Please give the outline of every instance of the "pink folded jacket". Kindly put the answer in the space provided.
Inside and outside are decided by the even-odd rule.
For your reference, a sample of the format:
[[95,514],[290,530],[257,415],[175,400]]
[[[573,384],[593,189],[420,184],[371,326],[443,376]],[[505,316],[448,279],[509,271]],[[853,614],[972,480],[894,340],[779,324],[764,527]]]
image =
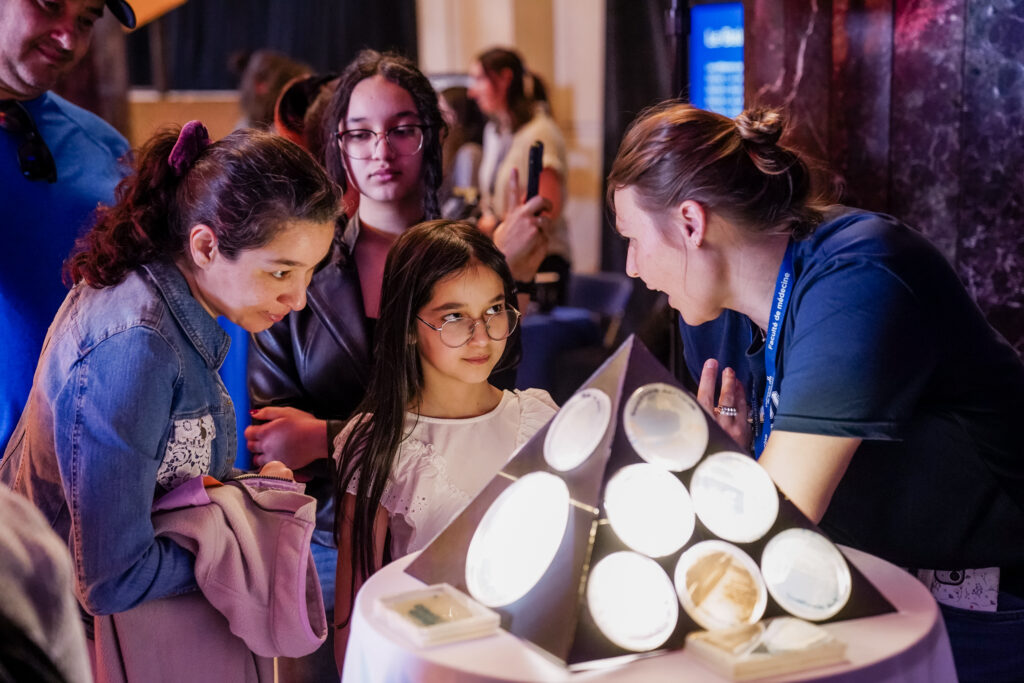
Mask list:
[[[270,657],[299,657],[315,651],[326,637],[327,627],[320,586],[309,548],[315,521],[315,499],[301,493],[302,484],[253,476],[243,480],[205,486],[203,479],[193,479],[161,498],[154,507],[152,519],[157,536],[166,536],[195,554],[196,581],[202,593],[151,601],[126,612],[96,619],[98,681],[186,680],[200,672],[246,681],[265,681]],[[167,640],[175,642],[167,649]]]

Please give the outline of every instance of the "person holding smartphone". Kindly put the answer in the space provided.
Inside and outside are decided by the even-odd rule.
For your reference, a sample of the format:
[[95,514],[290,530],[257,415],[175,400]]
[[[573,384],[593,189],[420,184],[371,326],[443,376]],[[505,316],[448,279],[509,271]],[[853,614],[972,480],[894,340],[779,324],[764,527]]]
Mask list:
[[480,173],[481,217],[477,225],[487,234],[504,218],[511,208],[506,189],[515,170],[524,187],[528,177],[529,148],[538,140],[544,148],[538,193],[551,203],[547,253],[539,269],[538,281],[552,293],[543,297],[547,304],[564,303],[571,265],[571,254],[567,224],[563,212],[566,195],[567,156],[564,137],[548,111],[545,90],[540,80],[525,68],[521,57],[514,51],[504,48],[492,48],[480,54],[470,68],[471,83],[468,94],[490,120],[485,128]]

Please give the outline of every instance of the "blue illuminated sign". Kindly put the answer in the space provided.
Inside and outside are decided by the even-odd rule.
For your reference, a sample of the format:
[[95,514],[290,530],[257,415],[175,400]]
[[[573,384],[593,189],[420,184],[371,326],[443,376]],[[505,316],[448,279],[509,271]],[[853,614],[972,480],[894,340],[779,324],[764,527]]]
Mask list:
[[741,2],[694,5],[691,9],[689,52],[689,88],[691,103],[699,108],[711,110],[733,118],[743,110],[743,7]]

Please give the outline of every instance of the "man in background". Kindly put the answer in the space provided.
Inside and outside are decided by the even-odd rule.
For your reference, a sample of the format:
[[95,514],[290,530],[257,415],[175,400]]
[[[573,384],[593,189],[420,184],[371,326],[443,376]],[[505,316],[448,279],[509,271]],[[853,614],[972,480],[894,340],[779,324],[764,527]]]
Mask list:
[[135,15],[129,4],[123,0],[0,0],[0,246],[0,331],[0,452],[11,438],[29,392],[46,331],[67,292],[61,277],[62,265],[78,237],[92,224],[92,216],[99,203],[112,204],[115,186],[126,171],[118,160],[130,150],[125,138],[99,118],[49,91],[86,55],[95,23],[107,8],[125,27],[135,27]]

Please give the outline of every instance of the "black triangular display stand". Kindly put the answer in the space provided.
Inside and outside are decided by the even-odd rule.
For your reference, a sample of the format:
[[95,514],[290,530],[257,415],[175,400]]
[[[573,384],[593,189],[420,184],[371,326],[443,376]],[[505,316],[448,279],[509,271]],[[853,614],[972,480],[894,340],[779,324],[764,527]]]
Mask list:
[[[557,475],[568,488],[570,503],[566,528],[551,563],[530,590],[516,601],[496,607],[506,630],[530,642],[571,668],[584,668],[611,658],[638,657],[683,647],[686,634],[703,628],[683,609],[679,609],[675,627],[659,646],[641,651],[618,646],[603,633],[590,610],[586,596],[591,571],[605,556],[628,549],[610,525],[602,502],[607,481],[624,466],[645,462],[633,447],[624,430],[623,415],[627,399],[639,389],[658,382],[686,391],[640,342],[631,336],[576,392],[597,388],[611,399],[611,420],[592,454],[579,466],[563,472],[551,467],[544,457],[545,440],[554,420],[535,434],[467,507],[405,570],[427,584],[447,583],[470,595],[466,574],[467,553],[478,526],[497,497],[524,476],[538,471]],[[828,621],[851,619],[894,611],[893,607],[850,562],[849,600]],[[771,528],[754,542],[734,543],[759,565],[767,542],[781,531],[796,528],[822,532],[778,491],[778,514]],[[680,549],[664,557],[652,558],[671,580],[681,554],[701,541],[720,539],[697,518],[692,536]],[[708,443],[701,460],[719,452],[741,450],[710,416],[700,410],[708,426]],[[762,618],[791,615],[769,595]],[[671,473],[689,490],[696,465],[684,471]]]

